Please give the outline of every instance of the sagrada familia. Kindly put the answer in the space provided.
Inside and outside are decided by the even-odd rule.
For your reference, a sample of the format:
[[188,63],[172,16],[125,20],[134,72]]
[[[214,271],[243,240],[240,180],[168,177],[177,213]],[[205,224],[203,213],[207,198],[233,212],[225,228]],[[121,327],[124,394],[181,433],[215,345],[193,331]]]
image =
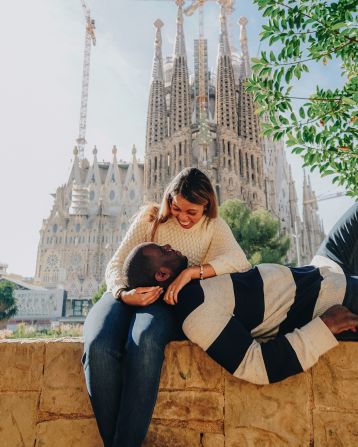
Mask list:
[[35,280],[45,287],[62,287],[66,289],[75,314],[86,312],[91,297],[103,281],[106,265],[126,233],[132,217],[146,201],[160,201],[166,184],[185,166],[195,166],[207,173],[215,188],[219,204],[230,198],[242,199],[252,210],[263,207],[279,219],[282,232],[289,235],[292,242],[287,261],[309,262],[323,237],[322,224],[317,213],[317,201],[308,177],[304,178],[302,219],[299,213],[295,186],[286,157],[283,143],[260,136],[260,125],[252,95],[245,91],[244,82],[251,74],[246,27],[248,22],[243,16],[240,20],[240,53],[233,50],[230,41],[225,10],[221,8],[219,40],[216,73],[208,70],[207,39],[194,40],[194,74],[189,74],[183,23],[183,0],[177,0],[177,28],[173,55],[163,61],[161,30],[163,24],[159,19],[155,23],[155,46],[148,104],[146,139],[144,163],[138,161],[135,145],[132,150],[132,159],[128,162],[118,161],[116,146],[112,151],[113,156],[111,162],[97,162],[97,148],[94,148],[92,162],[80,157],[75,147],[72,169],[66,183],[57,188],[50,216],[44,220],[40,232]]

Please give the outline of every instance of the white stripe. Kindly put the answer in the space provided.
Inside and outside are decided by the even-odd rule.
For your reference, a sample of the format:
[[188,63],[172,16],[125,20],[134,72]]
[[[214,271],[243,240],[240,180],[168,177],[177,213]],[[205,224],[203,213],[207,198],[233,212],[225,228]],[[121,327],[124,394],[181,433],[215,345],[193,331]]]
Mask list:
[[313,318],[323,314],[327,309],[336,304],[342,304],[346,290],[346,278],[342,269],[339,265],[332,260],[324,256],[316,255],[312,260],[312,265],[318,267],[323,280],[321,283],[321,288],[316,303],[313,314]]
[[260,344],[255,340],[254,340],[247,350],[244,358],[238,367],[233,374],[235,377],[257,384],[268,384],[269,380],[263,358]]
[[294,301],[296,290],[296,285],[291,270],[287,267],[276,264],[261,264],[257,266],[263,281],[263,289],[265,308],[264,313],[263,322],[251,331],[252,337],[271,337],[276,335],[279,329],[279,325],[286,319],[289,310]]
[[292,332],[285,335],[295,352],[304,371],[311,367],[318,361],[319,357],[332,348],[338,345],[338,343],[334,336],[325,324],[320,318],[315,318],[304,326],[299,329],[296,329]]
[[321,285],[320,291],[317,299],[312,318],[322,315],[327,309],[336,304],[342,304],[345,294],[347,284],[345,275],[342,273],[337,273],[331,270],[330,267],[319,267],[320,274],[323,278]]
[[232,281],[230,275],[222,275],[200,281],[200,284],[203,289],[204,295],[204,302],[193,311],[188,316],[183,323],[183,330],[186,336],[193,342],[199,345],[203,350],[207,350],[218,337],[233,316],[233,312],[235,305],[235,296]]
[[332,272],[334,272],[344,274],[343,270],[337,263],[330,259],[324,256],[319,255],[315,255],[310,264],[317,267],[329,267]]

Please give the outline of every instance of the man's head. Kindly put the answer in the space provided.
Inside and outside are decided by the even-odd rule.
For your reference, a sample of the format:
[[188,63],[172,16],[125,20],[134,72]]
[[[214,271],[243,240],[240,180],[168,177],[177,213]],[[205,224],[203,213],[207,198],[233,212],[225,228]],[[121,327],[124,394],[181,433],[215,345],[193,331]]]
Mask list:
[[164,288],[168,286],[180,272],[186,268],[188,262],[187,258],[178,251],[173,250],[170,245],[165,245],[161,246],[154,243],[143,243],[134,248],[129,254],[126,259],[123,266],[123,273],[127,276],[128,286],[131,288],[151,286],[159,285]]

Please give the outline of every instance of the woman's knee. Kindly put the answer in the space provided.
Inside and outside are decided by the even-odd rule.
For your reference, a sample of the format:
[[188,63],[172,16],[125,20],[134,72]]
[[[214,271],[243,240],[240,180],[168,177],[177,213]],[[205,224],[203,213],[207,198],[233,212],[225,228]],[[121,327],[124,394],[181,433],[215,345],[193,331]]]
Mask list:
[[162,349],[169,341],[173,339],[177,331],[177,323],[174,318],[172,312],[165,308],[163,309],[161,305],[148,309],[148,312],[142,311],[136,313],[135,319],[131,328],[129,336],[139,348],[144,349],[151,348],[155,349],[157,348]]
[[84,344],[84,354],[82,360],[82,362],[85,367],[88,365],[98,365],[102,364],[104,365],[112,361],[120,361],[125,354],[125,348],[124,344],[112,345],[114,344],[109,344],[107,339],[98,337]]

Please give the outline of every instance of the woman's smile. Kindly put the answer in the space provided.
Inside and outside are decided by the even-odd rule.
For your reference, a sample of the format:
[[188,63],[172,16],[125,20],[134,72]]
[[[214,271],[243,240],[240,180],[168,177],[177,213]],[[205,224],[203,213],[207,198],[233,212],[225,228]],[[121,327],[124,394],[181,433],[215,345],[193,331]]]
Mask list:
[[192,203],[184,198],[181,194],[177,194],[172,198],[171,207],[171,214],[176,218],[178,222],[183,228],[188,229],[192,227],[200,220],[203,215],[204,211],[204,205],[196,204]]

